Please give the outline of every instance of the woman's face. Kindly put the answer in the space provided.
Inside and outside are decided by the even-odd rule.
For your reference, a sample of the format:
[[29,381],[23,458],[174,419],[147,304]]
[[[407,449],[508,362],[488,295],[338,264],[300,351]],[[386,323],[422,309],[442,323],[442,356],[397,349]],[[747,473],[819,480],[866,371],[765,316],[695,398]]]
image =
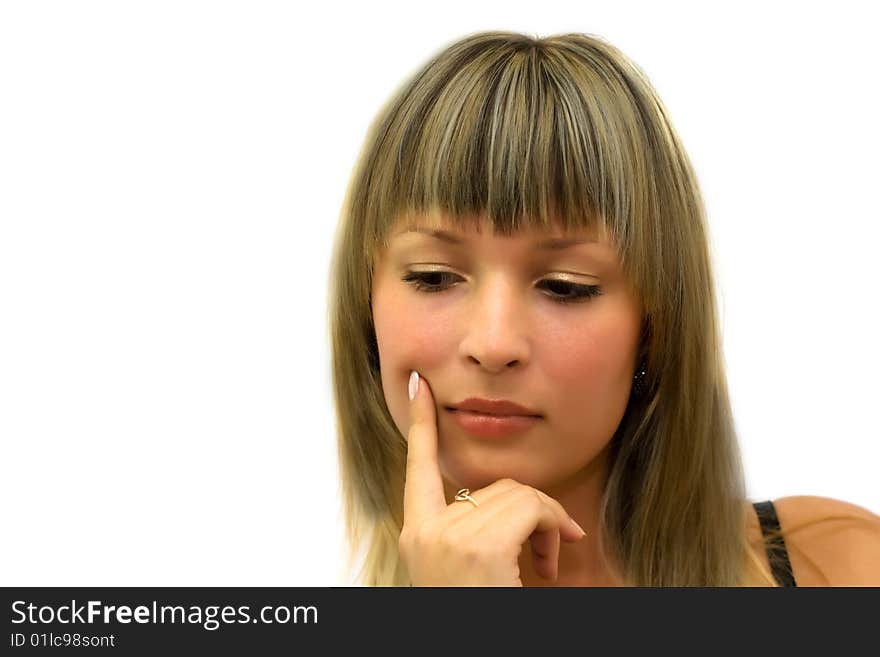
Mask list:
[[[480,231],[454,229],[441,217],[419,217],[425,230],[441,229],[459,240],[455,243],[421,232],[410,232],[399,222],[375,270],[371,298],[385,400],[401,435],[409,434],[408,377],[414,369],[429,382],[436,406],[441,474],[456,487],[480,488],[506,476],[543,490],[574,475],[597,457],[609,443],[625,411],[635,368],[642,318],[641,302],[624,279],[614,245],[602,234],[579,233],[564,236],[588,241],[563,248],[539,248],[539,242],[563,236],[561,231],[521,233],[511,237],[495,236],[484,221]],[[542,416],[526,431],[496,439],[473,435],[458,425],[448,408],[469,397],[510,400],[534,410]],[[583,289],[575,286],[599,286],[601,295],[575,299]],[[422,290],[416,289],[417,280],[402,280],[420,273]]]

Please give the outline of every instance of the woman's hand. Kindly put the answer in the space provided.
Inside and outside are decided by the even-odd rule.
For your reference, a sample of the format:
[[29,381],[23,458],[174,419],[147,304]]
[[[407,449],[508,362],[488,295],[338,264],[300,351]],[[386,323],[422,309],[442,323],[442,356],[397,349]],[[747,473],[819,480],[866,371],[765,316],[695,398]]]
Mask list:
[[426,381],[420,378],[418,392],[410,403],[410,420],[404,500],[404,522],[399,541],[400,554],[406,564],[414,586],[522,586],[518,561],[524,542],[530,540],[536,574],[552,581],[557,578],[560,541],[579,541],[584,535],[559,502],[534,488],[509,479],[502,479],[471,493],[479,506],[475,507],[468,501],[447,504],[438,461],[438,434],[434,399]]

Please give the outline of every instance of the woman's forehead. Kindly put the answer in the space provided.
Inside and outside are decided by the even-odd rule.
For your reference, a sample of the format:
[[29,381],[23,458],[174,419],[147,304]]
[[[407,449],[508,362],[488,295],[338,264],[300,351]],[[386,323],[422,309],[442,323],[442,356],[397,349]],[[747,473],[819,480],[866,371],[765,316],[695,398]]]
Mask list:
[[[428,212],[424,213],[409,213],[399,216],[390,230],[391,238],[411,232],[427,234],[439,237],[462,235],[466,236],[499,235],[486,215],[459,217],[454,217],[438,212]],[[594,225],[568,229],[557,219],[549,227],[525,225],[512,232],[510,236],[537,240],[544,239],[548,241],[561,241],[565,239],[587,242],[610,242],[604,226],[598,222]]]
[[[585,227],[565,231],[562,225],[547,227],[523,227],[509,234],[503,234],[494,230],[490,222],[484,220],[478,224],[435,217],[431,218],[412,217],[397,224],[385,244],[391,251],[403,253],[409,249],[432,245],[443,245],[460,253],[483,248],[498,248],[511,255],[520,253],[524,257],[550,257],[555,254],[578,253],[594,261],[605,263],[609,269],[618,269],[620,261],[617,244],[597,227],[592,229]],[[493,241],[498,243],[496,247],[489,246]]]

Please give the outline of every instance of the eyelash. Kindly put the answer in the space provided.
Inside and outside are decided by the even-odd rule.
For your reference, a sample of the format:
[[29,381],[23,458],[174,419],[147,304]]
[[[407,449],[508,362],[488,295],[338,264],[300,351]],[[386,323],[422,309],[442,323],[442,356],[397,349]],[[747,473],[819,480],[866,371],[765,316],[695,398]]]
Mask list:
[[[545,282],[566,286],[573,292],[575,296],[552,296],[553,301],[563,304],[583,302],[602,294],[601,286],[591,285],[581,285],[558,279],[545,279]],[[426,293],[435,293],[444,291],[447,287],[427,284],[426,278],[432,276],[456,275],[450,272],[440,271],[428,271],[420,272],[408,271],[401,280],[408,283],[418,291]]]

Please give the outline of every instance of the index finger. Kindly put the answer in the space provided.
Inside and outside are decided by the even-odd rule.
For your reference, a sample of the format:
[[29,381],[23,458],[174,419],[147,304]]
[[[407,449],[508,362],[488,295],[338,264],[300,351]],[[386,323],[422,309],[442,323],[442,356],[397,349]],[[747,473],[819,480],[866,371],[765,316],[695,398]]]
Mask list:
[[439,513],[447,507],[442,476],[440,472],[438,458],[438,433],[435,407],[433,397],[426,380],[413,371],[410,378],[410,391],[416,388],[414,397],[409,404],[410,420],[407,441],[406,477],[404,491],[404,511],[405,523],[413,523],[416,527],[429,518]]

